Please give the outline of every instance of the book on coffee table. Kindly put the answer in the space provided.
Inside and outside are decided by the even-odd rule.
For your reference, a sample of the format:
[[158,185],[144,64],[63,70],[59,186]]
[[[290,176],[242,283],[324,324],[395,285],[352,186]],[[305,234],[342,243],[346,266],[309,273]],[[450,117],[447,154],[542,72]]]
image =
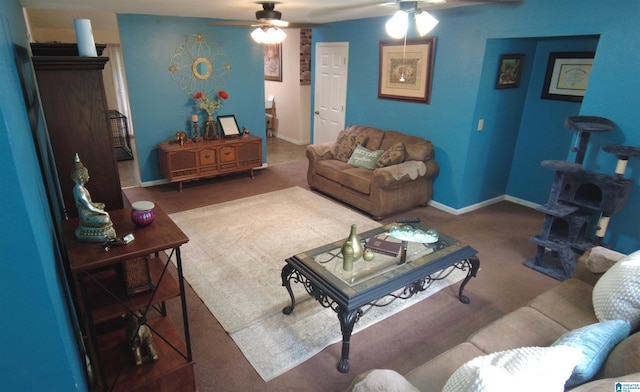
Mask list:
[[397,256],[399,252],[401,247],[401,243],[389,241],[373,237],[367,240],[365,244],[365,248],[369,248],[375,252],[385,254],[391,256]]

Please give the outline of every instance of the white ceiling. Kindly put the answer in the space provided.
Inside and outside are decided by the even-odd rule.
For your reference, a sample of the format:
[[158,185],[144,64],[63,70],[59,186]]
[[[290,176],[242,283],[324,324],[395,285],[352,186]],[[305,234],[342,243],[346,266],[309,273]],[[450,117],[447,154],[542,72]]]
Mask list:
[[[20,0],[20,4],[28,10],[29,23],[32,28],[48,28],[53,29],[68,28],[73,25],[73,18],[90,18],[94,29],[117,30],[117,21],[115,15],[123,13],[180,16],[255,21],[255,12],[262,9],[260,1],[244,0]],[[389,15],[399,9],[394,0],[284,0],[276,3],[275,10],[282,12],[282,20],[298,23],[323,23]],[[448,0],[443,4],[430,4],[430,0],[419,0],[419,7],[428,10],[481,4],[483,0]],[[513,2],[513,0],[484,0],[488,2]]]

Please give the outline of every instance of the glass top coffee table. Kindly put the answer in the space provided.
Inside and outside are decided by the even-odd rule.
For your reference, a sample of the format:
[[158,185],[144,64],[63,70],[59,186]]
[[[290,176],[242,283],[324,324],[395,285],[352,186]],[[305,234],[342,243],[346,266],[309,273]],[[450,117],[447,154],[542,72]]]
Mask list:
[[[460,285],[458,296],[461,302],[467,304],[471,301],[463,293],[463,289],[471,278],[476,276],[479,266],[476,250],[443,233],[438,233],[438,238],[428,243],[405,241],[389,236],[390,231],[396,231],[400,224],[394,223],[358,234],[363,244],[372,238],[398,243],[400,248],[397,255],[389,255],[376,252],[372,261],[365,261],[362,257],[353,263],[353,268],[350,272],[343,269],[343,260],[340,251],[344,239],[293,256],[287,259],[281,273],[282,285],[286,287],[291,299],[291,305],[284,308],[283,313],[288,315],[292,313],[296,305],[295,297],[291,287],[291,282],[303,284],[306,291],[318,301],[323,307],[330,308],[337,313],[342,333],[342,355],[337,367],[340,372],[345,373],[349,372],[349,354],[350,338],[355,323],[373,306],[384,306],[396,299],[407,299],[419,292],[426,290],[434,281],[443,279],[456,269],[466,271],[467,275]],[[412,223],[413,228],[428,231],[427,227],[418,223]]]

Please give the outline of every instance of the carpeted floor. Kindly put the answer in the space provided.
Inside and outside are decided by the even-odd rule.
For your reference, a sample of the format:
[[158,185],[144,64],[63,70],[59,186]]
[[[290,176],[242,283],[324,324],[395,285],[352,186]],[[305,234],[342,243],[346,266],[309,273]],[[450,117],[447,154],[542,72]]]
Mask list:
[[[535,254],[535,245],[528,241],[529,236],[540,233],[543,216],[535,210],[508,202],[501,202],[466,214],[455,216],[431,207],[418,208],[385,218],[381,223],[389,223],[400,217],[415,216],[427,224],[473,246],[478,252],[482,268],[477,277],[464,288],[471,301],[468,305],[461,304],[456,297],[456,285],[452,286],[409,308],[354,335],[351,341],[350,359],[351,371],[347,374],[340,374],[335,368],[340,355],[340,343],[331,345],[309,360],[269,382],[264,382],[251,366],[232,340],[191,289],[186,289],[197,386],[200,391],[340,391],[345,390],[358,373],[374,368],[388,368],[404,373],[464,340],[477,329],[525,304],[533,297],[555,285],[557,281],[523,266],[523,262]],[[178,192],[176,185],[165,185],[147,188],[132,188],[125,191],[130,201],[152,200],[168,213],[172,213],[295,186],[306,188],[306,160],[269,166],[267,169],[256,171],[254,180],[245,174],[236,175],[184,184],[183,193]],[[168,302],[170,315],[179,321],[179,301]]]

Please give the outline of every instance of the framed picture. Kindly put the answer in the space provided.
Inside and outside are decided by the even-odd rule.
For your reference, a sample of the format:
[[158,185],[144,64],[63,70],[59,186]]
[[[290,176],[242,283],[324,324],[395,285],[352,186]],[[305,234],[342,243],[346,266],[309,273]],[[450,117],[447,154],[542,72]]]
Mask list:
[[501,54],[496,85],[496,89],[500,89],[515,88],[519,86],[525,55],[523,54]]
[[431,92],[435,47],[436,37],[431,37],[416,39],[407,39],[406,43],[402,40],[386,40],[380,41],[379,50],[379,85],[378,98],[417,102],[429,104]]
[[235,115],[221,115],[217,117],[217,121],[221,128],[224,137],[235,137],[240,136],[240,131],[236,120]]
[[282,43],[275,43],[273,44],[264,44],[264,79],[268,81],[275,81],[282,82]]
[[542,93],[542,99],[564,100],[567,101],[582,102],[589,80],[595,52],[552,52],[550,54]]

